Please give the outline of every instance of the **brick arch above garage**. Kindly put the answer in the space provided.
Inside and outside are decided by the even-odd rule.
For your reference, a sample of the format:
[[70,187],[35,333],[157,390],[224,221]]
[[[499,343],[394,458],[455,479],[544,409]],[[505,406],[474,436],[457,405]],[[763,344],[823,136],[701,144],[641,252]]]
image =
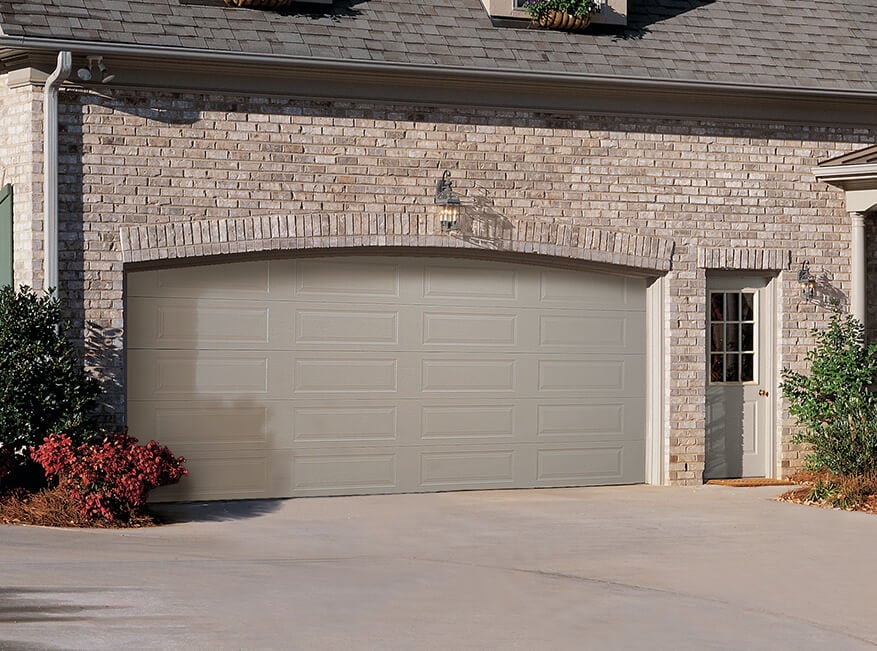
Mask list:
[[456,233],[452,235],[444,233],[429,219],[422,217],[375,215],[310,215],[306,216],[273,216],[202,220],[123,227],[120,233],[123,263],[165,261],[250,253],[315,249],[339,249],[383,247],[492,250],[564,258],[663,273],[671,270],[674,245],[672,240],[614,230],[522,220],[509,222],[498,237],[488,238]]

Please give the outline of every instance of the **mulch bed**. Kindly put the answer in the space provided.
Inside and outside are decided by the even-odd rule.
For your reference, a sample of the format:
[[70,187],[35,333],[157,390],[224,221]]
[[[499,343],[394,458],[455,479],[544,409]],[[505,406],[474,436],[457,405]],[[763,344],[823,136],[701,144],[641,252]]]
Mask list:
[[56,487],[44,489],[37,492],[31,492],[19,489],[0,494],[0,524],[80,528],[138,528],[156,526],[161,523],[156,517],[148,513],[136,516],[125,522],[85,518],[78,511],[75,505],[65,492]]
[[[799,486],[778,496],[777,500],[831,509],[854,511],[872,514],[877,514],[877,477],[869,480],[845,478],[834,476],[827,472],[818,473],[803,471],[790,476],[791,481]],[[856,490],[860,492],[859,502],[853,507],[847,508],[842,508],[837,505],[818,500],[812,498],[813,487],[828,481],[832,481],[844,485],[848,485],[850,491]]]

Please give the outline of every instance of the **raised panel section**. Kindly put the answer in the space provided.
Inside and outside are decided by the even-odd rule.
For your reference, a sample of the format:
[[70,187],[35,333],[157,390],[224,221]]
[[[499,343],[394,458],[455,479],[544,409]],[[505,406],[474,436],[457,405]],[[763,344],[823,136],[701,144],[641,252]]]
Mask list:
[[742,450],[744,454],[756,454],[759,452],[758,445],[758,421],[757,417],[758,405],[753,401],[744,401],[743,404]]
[[513,391],[515,387],[515,362],[503,360],[480,360],[479,359],[431,359],[422,361],[422,389],[424,393],[437,392],[506,392]]
[[[268,409],[264,406],[235,406],[188,404],[176,406],[161,403],[149,406],[148,412],[152,415],[150,427],[145,428],[140,424],[139,431],[150,431],[150,436],[165,444],[219,444],[225,446],[265,443],[267,439]],[[135,412],[140,413],[143,409],[135,406],[131,411],[131,418],[134,422]]]
[[538,386],[540,391],[579,391],[586,392],[620,390],[624,388],[625,365],[623,360],[600,360],[584,359],[582,360],[540,360],[539,365],[539,375]]
[[513,483],[513,452],[509,450],[497,451],[427,452],[421,456],[421,474],[423,486],[435,487],[507,485]]
[[539,345],[544,346],[563,347],[577,349],[601,349],[612,348],[619,349],[625,346],[627,338],[627,319],[623,317],[591,317],[567,315],[544,315],[540,318]]
[[548,481],[574,484],[579,483],[590,483],[600,480],[622,480],[623,447],[619,446],[590,449],[565,449],[541,450],[538,454],[538,466],[537,479],[541,482]]
[[194,304],[166,304],[158,306],[155,311],[157,316],[156,345],[160,347],[165,346],[200,348],[233,344],[263,344],[268,342],[268,329],[269,307],[239,305],[229,306]]
[[423,343],[428,345],[449,344],[460,346],[513,346],[516,341],[516,329],[517,317],[513,315],[500,315],[469,313],[435,313],[428,312],[423,314]]
[[543,303],[555,303],[576,306],[594,305],[603,308],[628,308],[627,279],[623,277],[589,273],[579,273],[555,270],[541,271],[540,296]]
[[397,438],[397,409],[391,406],[371,407],[365,406],[349,407],[325,406],[323,407],[303,407],[294,409],[294,440],[305,442],[339,442],[392,441]]
[[230,298],[228,297],[266,298],[269,292],[268,261],[252,261],[239,263],[191,266],[129,274],[126,287],[126,291],[129,296],[152,296],[200,298],[211,297]]
[[[236,394],[264,394],[268,392],[268,371],[269,361],[266,356],[243,357],[237,354],[214,351],[209,354],[194,354],[190,352],[163,351],[152,358],[129,383],[129,394],[136,398],[163,397],[179,398],[184,395]],[[129,355],[129,359],[136,362],[144,357],[141,355]]]
[[295,341],[299,344],[355,344],[359,345],[380,344],[398,344],[398,311],[367,311],[299,309],[296,313],[296,324]]
[[601,435],[599,436],[613,435],[624,436],[624,404],[553,404],[551,405],[539,405],[537,413],[537,431],[539,436],[547,438],[561,436],[565,438],[573,436]]
[[396,454],[376,454],[360,453],[349,454],[297,455],[293,462],[293,482],[294,488],[305,491],[317,489],[328,491],[336,491],[370,489],[392,489],[396,487]]
[[487,405],[425,406],[422,410],[422,438],[428,440],[467,440],[485,438],[511,438],[514,430],[515,408],[511,405],[491,406]]
[[397,363],[395,359],[326,359],[315,358],[296,360],[294,370],[294,393],[320,393],[329,394],[340,393],[393,392],[397,390]]
[[268,461],[263,454],[238,454],[231,458],[225,457],[201,457],[189,455],[183,447],[173,452],[185,455],[189,473],[178,485],[172,486],[165,492],[156,491],[153,499],[178,499],[181,493],[189,499],[233,499],[266,497],[271,496],[268,481]]
[[[513,269],[485,265],[475,267],[458,264],[454,265],[436,265],[430,264],[424,268],[424,297],[429,298],[456,299],[511,300],[517,297],[517,274]],[[477,277],[477,282],[472,281]]]
[[356,297],[395,297],[399,295],[398,265],[370,261],[353,262],[335,259],[325,260],[299,261],[296,266],[296,294],[300,296],[313,297],[323,297],[327,295]]

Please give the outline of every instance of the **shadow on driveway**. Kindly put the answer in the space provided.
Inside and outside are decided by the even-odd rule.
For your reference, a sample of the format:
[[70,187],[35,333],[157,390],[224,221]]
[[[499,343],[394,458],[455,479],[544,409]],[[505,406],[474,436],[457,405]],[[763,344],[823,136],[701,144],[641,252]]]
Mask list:
[[280,507],[284,500],[272,499],[262,499],[258,500],[244,500],[199,502],[158,503],[149,505],[149,510],[164,522],[168,524],[202,522],[217,522],[239,520],[260,517],[277,511]]

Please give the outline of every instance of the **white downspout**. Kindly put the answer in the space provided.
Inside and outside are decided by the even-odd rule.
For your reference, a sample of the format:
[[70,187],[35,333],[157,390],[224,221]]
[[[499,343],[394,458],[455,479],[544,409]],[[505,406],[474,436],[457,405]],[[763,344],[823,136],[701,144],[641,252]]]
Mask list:
[[72,70],[72,55],[70,51],[61,51],[58,55],[58,62],[56,68],[46,81],[44,88],[43,115],[43,182],[44,204],[44,266],[43,290],[47,291],[58,288],[58,106],[58,87],[69,78]]
[[851,314],[864,325],[866,321],[866,255],[864,214],[857,212],[850,213],[852,225],[851,268],[852,272],[851,285]]

